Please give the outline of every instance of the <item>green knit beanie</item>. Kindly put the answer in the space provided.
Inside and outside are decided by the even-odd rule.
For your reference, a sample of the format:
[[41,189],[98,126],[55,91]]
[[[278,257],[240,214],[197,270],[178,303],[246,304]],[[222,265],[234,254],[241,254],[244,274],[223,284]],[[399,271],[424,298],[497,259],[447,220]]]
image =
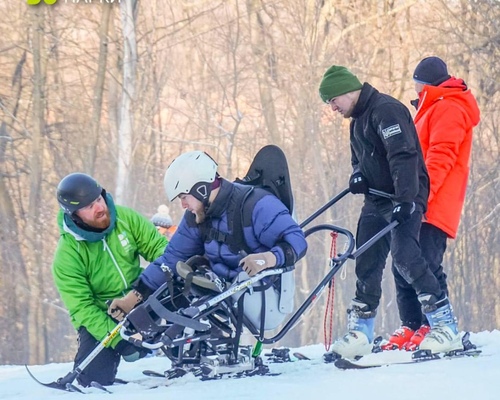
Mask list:
[[338,66],[332,65],[325,73],[319,87],[319,93],[322,100],[326,103],[333,98],[351,92],[361,89],[362,85],[358,78],[346,68],[342,66]]

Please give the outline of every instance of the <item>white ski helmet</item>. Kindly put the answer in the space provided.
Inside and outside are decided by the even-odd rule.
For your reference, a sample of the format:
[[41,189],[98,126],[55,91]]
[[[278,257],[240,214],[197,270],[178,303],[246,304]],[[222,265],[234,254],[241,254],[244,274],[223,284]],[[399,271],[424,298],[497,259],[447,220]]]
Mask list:
[[172,201],[181,194],[190,194],[204,203],[207,203],[211,190],[211,186],[217,175],[217,163],[206,153],[202,151],[190,151],[182,154],[175,159],[166,170],[164,181],[165,192],[169,201]]

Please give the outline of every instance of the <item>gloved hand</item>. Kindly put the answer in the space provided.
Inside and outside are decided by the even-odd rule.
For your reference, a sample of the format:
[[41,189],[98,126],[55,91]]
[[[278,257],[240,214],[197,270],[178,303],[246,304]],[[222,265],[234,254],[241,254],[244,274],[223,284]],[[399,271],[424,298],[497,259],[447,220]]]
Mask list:
[[107,313],[113,318],[118,321],[122,321],[127,314],[143,299],[142,295],[138,291],[133,288],[127,295],[120,299],[114,299],[109,306]]
[[239,266],[250,276],[254,275],[265,269],[272,268],[276,266],[277,261],[276,257],[271,251],[253,254],[252,254],[245,257],[240,261]]
[[367,194],[369,193],[369,189],[368,184],[365,177],[364,176],[361,172],[357,172],[352,174],[349,180],[349,189],[351,193],[356,194]]
[[122,357],[124,361],[129,362],[133,362],[145,357],[146,355],[151,353],[151,350],[142,347],[138,347],[125,340],[121,340],[116,346],[115,349]]
[[415,211],[415,203],[413,202],[401,202],[403,203],[396,204],[393,210],[391,221],[391,222],[396,221],[397,221],[401,224],[407,221],[411,218],[411,214]]

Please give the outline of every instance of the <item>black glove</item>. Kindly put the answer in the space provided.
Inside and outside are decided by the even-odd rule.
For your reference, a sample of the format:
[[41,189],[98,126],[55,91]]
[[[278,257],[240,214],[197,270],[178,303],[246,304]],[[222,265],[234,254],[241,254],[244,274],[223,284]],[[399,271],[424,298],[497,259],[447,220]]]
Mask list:
[[410,202],[401,202],[403,203],[396,204],[393,210],[391,221],[391,222],[396,221],[397,221],[401,224],[407,221],[411,218],[411,214],[415,211],[415,204],[414,202],[408,203]]
[[145,357],[146,355],[151,353],[151,350],[142,347],[138,347],[125,340],[121,340],[116,346],[115,349],[122,357],[124,361],[129,362],[133,362]]
[[361,172],[357,172],[353,174],[352,174],[349,180],[349,189],[351,193],[356,194],[368,194],[369,192],[369,188],[366,179]]

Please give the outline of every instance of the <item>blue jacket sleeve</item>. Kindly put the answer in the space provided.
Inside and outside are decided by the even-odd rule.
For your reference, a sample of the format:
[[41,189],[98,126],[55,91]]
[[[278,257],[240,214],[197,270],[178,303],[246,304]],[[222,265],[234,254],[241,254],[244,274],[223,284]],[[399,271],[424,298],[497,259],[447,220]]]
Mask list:
[[204,246],[198,227],[189,227],[184,216],[179,225],[177,230],[171,239],[163,254],[144,269],[140,277],[141,281],[152,290],[158,289],[162,284],[166,282],[166,276],[161,267],[163,264],[167,266],[176,274],[176,265],[178,261],[184,261],[194,255],[204,254]]
[[[289,265],[294,263],[304,256],[307,250],[307,243],[302,230],[290,214],[288,210],[280,200],[273,195],[263,197],[255,206],[252,214],[253,230],[258,241],[263,245],[267,247],[274,253],[277,258],[277,266]],[[285,254],[285,249],[292,249],[295,254],[293,256],[293,262],[290,262]]]

